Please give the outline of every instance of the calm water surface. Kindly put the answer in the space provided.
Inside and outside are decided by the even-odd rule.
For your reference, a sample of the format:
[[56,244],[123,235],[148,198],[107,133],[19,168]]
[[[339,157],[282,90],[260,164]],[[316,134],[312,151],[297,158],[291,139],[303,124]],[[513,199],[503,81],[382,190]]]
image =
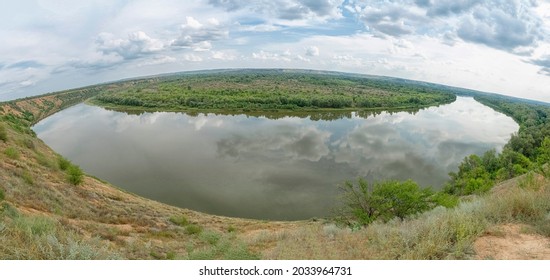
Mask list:
[[157,112],[134,115],[82,104],[69,108],[42,121],[33,128],[40,138],[55,150],[80,166],[88,173],[97,176],[133,193],[170,204],[214,214],[239,217],[287,220],[325,216],[329,214],[338,191],[337,186],[348,180],[363,177],[370,180],[389,179],[412,179],[424,186],[440,187],[448,179],[447,172],[454,171],[465,156],[474,153],[481,154],[492,147],[500,150],[519,127],[512,119],[466,97],[458,97],[455,103],[425,109],[415,113],[382,113],[364,118],[352,113],[350,117],[330,121],[314,120],[310,118],[286,117],[275,120],[261,117],[202,114],[192,116],[182,113]]

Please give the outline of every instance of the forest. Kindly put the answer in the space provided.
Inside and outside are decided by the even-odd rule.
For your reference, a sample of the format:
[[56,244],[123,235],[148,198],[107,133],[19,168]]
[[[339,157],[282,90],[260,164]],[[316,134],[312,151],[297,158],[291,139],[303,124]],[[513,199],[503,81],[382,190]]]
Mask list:
[[419,108],[453,102],[456,95],[427,86],[406,84],[397,80],[376,78],[364,76],[354,76],[334,74],[320,74],[309,72],[289,72],[281,70],[241,70],[218,73],[201,73],[151,78],[127,83],[120,87],[113,88],[96,96],[92,102],[109,108],[133,108],[176,111],[184,111],[190,109],[198,109],[247,112],[270,110],[282,110],[286,111],[320,109],[377,109],[400,108]]

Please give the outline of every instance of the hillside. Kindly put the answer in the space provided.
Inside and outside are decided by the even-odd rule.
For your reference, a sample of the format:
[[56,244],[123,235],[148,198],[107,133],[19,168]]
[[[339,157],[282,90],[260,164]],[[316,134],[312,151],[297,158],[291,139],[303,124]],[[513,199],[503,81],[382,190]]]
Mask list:
[[[60,157],[36,137],[30,125],[66,107],[83,101],[106,89],[121,86],[117,84],[80,89],[1,104],[0,137],[6,140],[0,140],[0,259],[213,259],[456,259],[517,258],[521,259],[548,258],[544,244],[549,244],[550,228],[547,214],[550,209],[550,193],[549,182],[544,176],[531,173],[502,182],[490,192],[464,196],[459,206],[450,209],[439,207],[414,217],[382,223],[377,222],[359,230],[338,227],[328,220],[281,222],[250,220],[209,215],[166,205],[130,194],[96,178],[84,175],[82,184],[74,185],[67,180],[67,174],[60,165]],[[536,245],[516,254],[502,254],[513,249],[505,246],[486,246],[500,240],[536,240]],[[122,82],[123,87],[130,82]]]

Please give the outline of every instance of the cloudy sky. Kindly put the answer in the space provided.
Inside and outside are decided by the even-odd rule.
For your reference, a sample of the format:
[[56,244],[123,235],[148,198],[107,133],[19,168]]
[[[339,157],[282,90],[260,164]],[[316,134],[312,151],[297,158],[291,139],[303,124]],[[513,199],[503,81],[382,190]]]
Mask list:
[[328,70],[391,76],[433,82],[550,102],[550,0],[316,0],[155,0],[95,0],[83,1],[61,0],[20,0],[3,2],[0,14],[0,99],[4,100],[137,76],[180,71],[223,68],[298,68]]

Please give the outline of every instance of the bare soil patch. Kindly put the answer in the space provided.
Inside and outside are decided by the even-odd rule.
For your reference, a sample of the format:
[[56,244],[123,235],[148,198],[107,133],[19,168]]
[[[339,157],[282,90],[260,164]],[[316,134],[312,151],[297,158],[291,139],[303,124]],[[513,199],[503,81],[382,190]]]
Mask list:
[[503,224],[495,227],[491,229],[483,236],[477,239],[474,244],[474,248],[477,255],[477,259],[519,260],[550,260],[550,239],[537,234],[529,233],[529,226],[521,224]]

